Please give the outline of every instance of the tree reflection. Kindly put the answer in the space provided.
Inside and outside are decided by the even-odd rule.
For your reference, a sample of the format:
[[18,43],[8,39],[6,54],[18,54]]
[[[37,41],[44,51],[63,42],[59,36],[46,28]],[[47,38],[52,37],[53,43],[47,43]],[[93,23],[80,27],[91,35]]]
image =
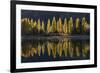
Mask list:
[[58,57],[60,58],[61,56],[61,58],[64,57],[68,57],[73,58],[77,57],[84,58],[89,56],[89,51],[90,49],[89,44],[89,40],[74,40],[65,38],[62,40],[48,40],[44,41],[40,40],[34,42],[26,41],[22,42],[22,54],[21,52],[23,58],[24,57],[30,57],[37,56],[44,57],[44,55],[45,55],[49,56],[44,58],[47,58],[51,57],[55,59]]

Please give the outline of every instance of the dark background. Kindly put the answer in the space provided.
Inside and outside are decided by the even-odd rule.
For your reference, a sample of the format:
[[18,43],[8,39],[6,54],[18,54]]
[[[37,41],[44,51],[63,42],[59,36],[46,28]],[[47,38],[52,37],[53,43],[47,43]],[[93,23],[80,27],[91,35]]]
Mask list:
[[90,14],[88,13],[81,13],[77,12],[79,13],[73,12],[63,12],[49,11],[38,11],[34,10],[36,11],[32,10],[21,10],[21,18],[33,18],[33,21],[35,18],[36,22],[39,18],[41,22],[43,19],[44,21],[44,23],[47,24],[48,19],[48,17],[51,21],[55,15],[57,21],[59,18],[59,16],[62,20],[63,21],[65,17],[69,20],[70,17],[72,17],[74,21],[76,21],[74,20],[78,17],[82,22],[82,17],[86,17],[86,19],[90,25]]

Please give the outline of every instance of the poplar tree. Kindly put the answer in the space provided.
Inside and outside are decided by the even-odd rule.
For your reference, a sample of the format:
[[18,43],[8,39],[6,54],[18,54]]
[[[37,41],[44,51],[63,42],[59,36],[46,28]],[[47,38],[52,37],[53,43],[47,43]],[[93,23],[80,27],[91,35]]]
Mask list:
[[57,33],[59,33],[59,21],[57,21]]
[[57,28],[56,24],[57,26],[56,21],[55,17],[53,17],[52,24],[52,31],[55,32],[56,32]]
[[30,22],[31,24],[32,29],[34,27],[33,24],[33,20],[32,18]]
[[64,21],[63,30],[63,32],[66,34],[68,30],[67,27],[67,19],[65,17]]
[[51,32],[50,31],[50,19],[48,19],[47,28],[47,33]]
[[33,23],[33,27],[36,31],[37,27],[37,24],[36,19]]
[[31,25],[31,21],[28,17],[27,20],[26,30],[28,33],[31,32],[32,28]]
[[83,17],[82,20],[82,31],[83,33],[87,31],[86,30],[87,22],[85,17]]
[[58,25],[59,29],[58,30],[59,33],[62,33],[62,22],[61,18],[59,18]]
[[69,27],[69,34],[71,34],[73,30],[73,20],[71,16],[68,23]]
[[40,23],[40,19],[38,19],[37,28],[38,28],[38,32],[40,32],[41,27]]
[[42,21],[41,31],[42,30],[44,32],[45,32],[44,21]]
[[79,18],[76,18],[76,32],[79,32],[80,31],[79,27],[80,29]]

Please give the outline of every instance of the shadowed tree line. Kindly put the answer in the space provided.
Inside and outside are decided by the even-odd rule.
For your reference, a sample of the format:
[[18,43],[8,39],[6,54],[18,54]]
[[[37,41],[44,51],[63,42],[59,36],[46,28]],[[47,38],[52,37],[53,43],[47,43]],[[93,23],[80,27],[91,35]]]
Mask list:
[[53,17],[53,18],[51,21],[48,17],[48,21],[40,20],[41,19],[36,20],[31,18],[22,18],[21,21],[21,29],[22,35],[69,35],[78,34],[82,35],[80,34],[84,35],[82,34],[89,35],[90,25],[86,18],[87,17],[82,17],[81,19],[77,17],[77,18],[73,20],[73,18],[72,17],[68,18],[70,19],[64,18],[64,20],[63,20],[59,17],[58,21],[56,17]]

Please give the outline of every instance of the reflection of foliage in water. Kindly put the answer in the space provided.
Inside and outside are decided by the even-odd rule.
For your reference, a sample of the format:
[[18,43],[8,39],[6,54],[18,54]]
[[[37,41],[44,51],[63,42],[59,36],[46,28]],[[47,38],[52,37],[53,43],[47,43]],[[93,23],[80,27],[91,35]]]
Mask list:
[[90,48],[89,45],[89,41],[87,40],[70,40],[72,39],[69,40],[65,38],[65,39],[58,41],[60,40],[50,40],[48,41],[44,40],[46,41],[39,40],[35,41],[37,40],[29,41],[23,41],[22,44],[22,54],[21,52],[23,58],[24,57],[34,57],[38,55],[38,56],[43,57],[45,53],[46,55],[47,53],[48,57],[52,56],[55,60],[56,57],[71,57],[69,58],[78,57],[82,57],[80,58],[88,57],[89,56],[89,52]]

